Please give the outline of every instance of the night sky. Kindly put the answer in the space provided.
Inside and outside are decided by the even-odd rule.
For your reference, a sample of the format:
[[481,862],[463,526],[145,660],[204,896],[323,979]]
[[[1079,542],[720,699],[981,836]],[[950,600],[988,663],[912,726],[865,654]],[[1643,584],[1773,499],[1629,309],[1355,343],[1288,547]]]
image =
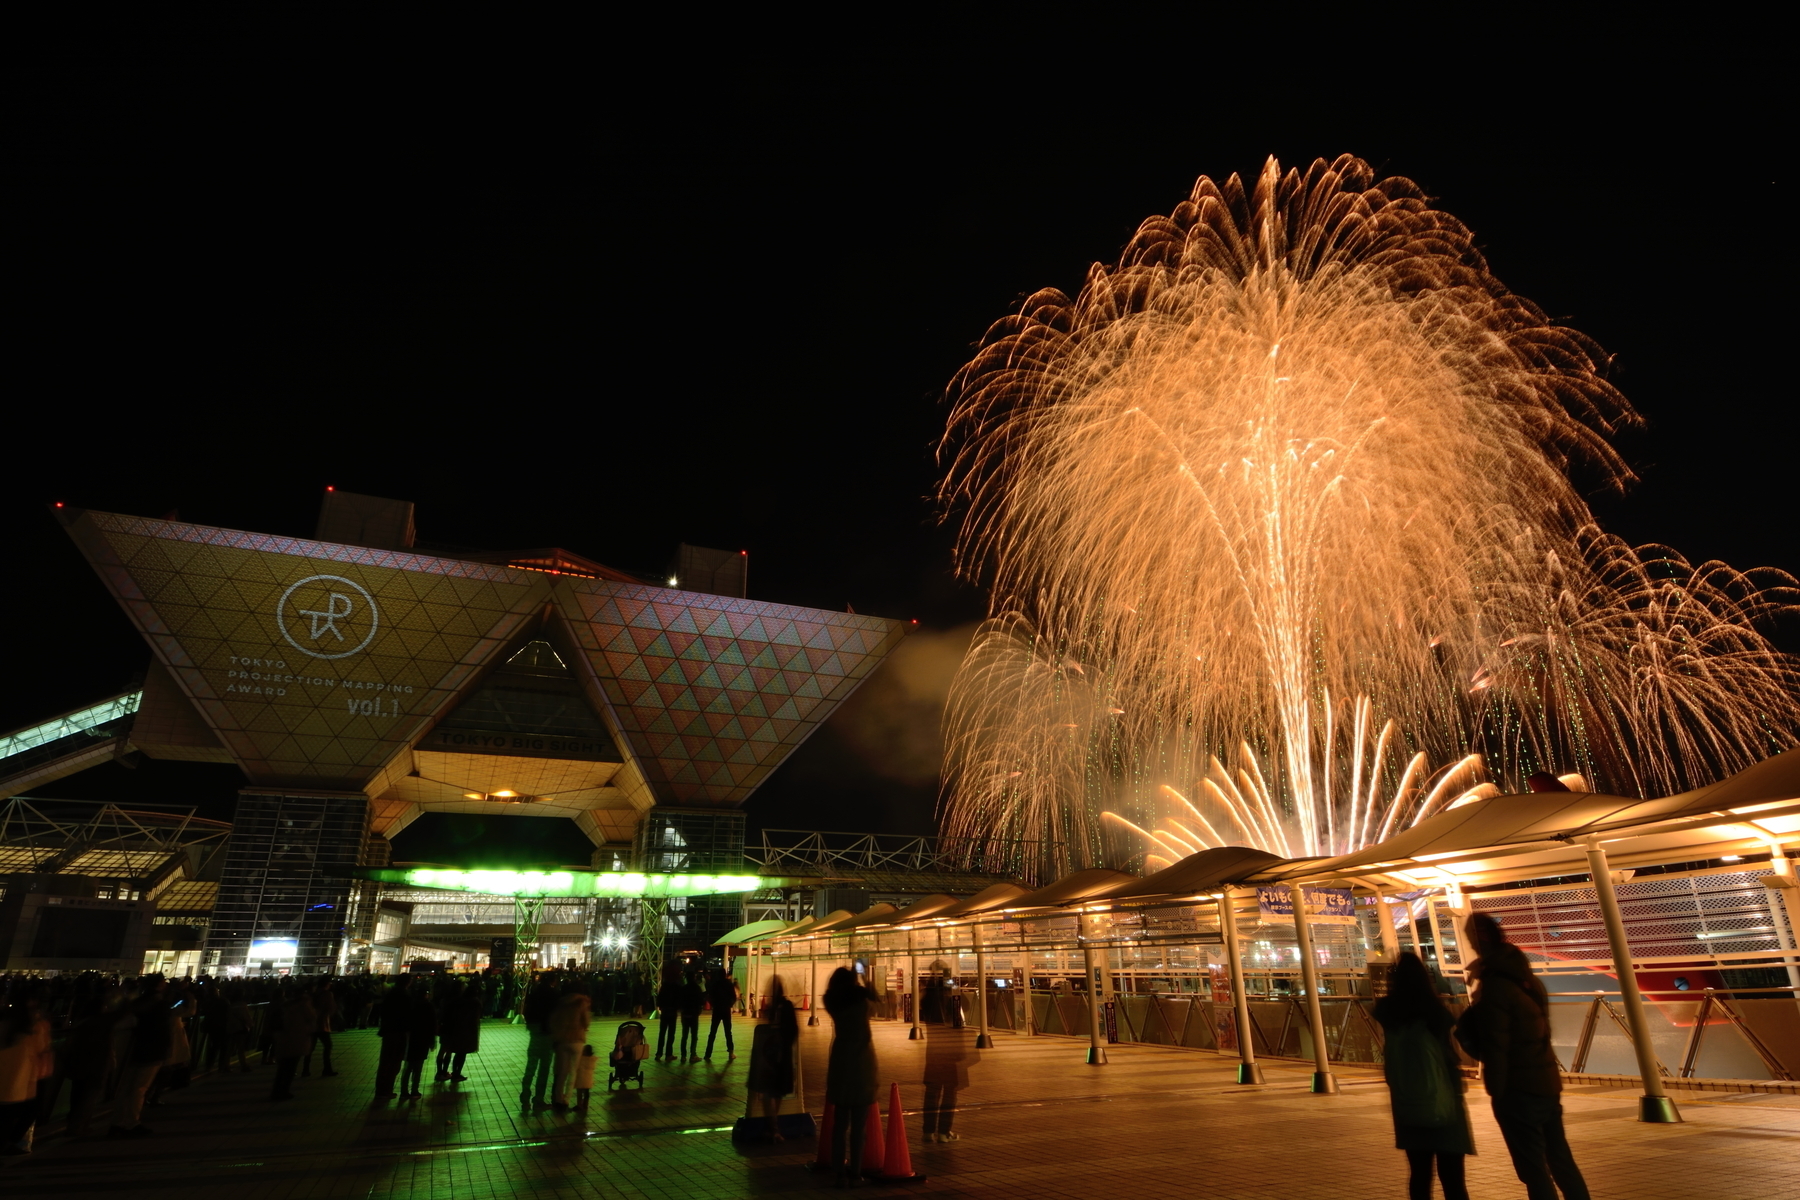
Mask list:
[[[1500,279],[1614,354],[1613,377],[1649,422],[1620,442],[1642,480],[1624,497],[1595,500],[1610,529],[1702,558],[1800,571],[1793,461],[1787,157],[1773,52],[1650,29],[1545,31],[1540,52],[1355,55],[1323,38],[1269,63],[1144,29],[1059,49],[966,29],[871,57],[868,38],[839,54],[776,38],[755,53],[688,52],[683,42],[561,47],[553,30],[493,42],[474,31],[440,44],[286,31],[126,31],[40,47],[10,171],[11,372],[3,521],[13,545],[0,598],[0,730],[38,721],[126,686],[148,651],[44,507],[51,502],[309,536],[324,486],[414,500],[422,540],[483,548],[563,547],[626,569],[661,571],[678,541],[749,551],[752,598],[913,619],[924,632],[751,800],[753,825],[930,832],[937,698],[984,596],[950,577],[950,540],[929,502],[945,384],[989,323],[1039,286],[1077,287],[1089,262],[1113,259],[1140,219],[1183,200],[1194,178],[1351,152],[1416,181],[1475,230]],[[92,770],[36,794],[195,805],[228,818],[239,777],[232,767],[156,762]],[[464,843],[505,839],[527,857],[585,859],[585,839],[565,822],[436,817],[402,835],[399,857],[446,860]]]

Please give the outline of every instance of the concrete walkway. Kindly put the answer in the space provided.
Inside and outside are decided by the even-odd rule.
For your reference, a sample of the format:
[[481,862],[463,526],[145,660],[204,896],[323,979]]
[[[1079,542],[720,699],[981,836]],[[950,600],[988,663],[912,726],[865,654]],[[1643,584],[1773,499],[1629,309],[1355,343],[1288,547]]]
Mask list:
[[[428,1084],[422,1102],[371,1102],[376,1037],[367,1030],[339,1035],[338,1078],[297,1080],[298,1100],[272,1104],[266,1097],[274,1067],[205,1077],[145,1115],[156,1136],[125,1142],[49,1139],[28,1159],[0,1160],[0,1194],[22,1197],[278,1200],[350,1197],[649,1197],[690,1200],[813,1195],[829,1183],[804,1171],[813,1142],[734,1148],[729,1127],[743,1113],[748,1034],[740,1021],[740,1058],[685,1066],[647,1062],[648,1086],[611,1097],[598,1088],[587,1116],[519,1112],[525,1033],[516,1027],[488,1022],[465,1084]],[[1404,1196],[1404,1158],[1393,1148],[1384,1087],[1375,1073],[1347,1071],[1341,1096],[1313,1096],[1306,1090],[1309,1063],[1270,1064],[1266,1087],[1236,1087],[1229,1061],[1207,1053],[1137,1046],[1112,1047],[1109,1066],[1087,1067],[1078,1040],[996,1034],[996,1047],[972,1063],[952,1145],[922,1145],[920,1117],[907,1116],[915,1168],[930,1177],[903,1190],[922,1194],[1036,1200],[1128,1200],[1179,1195],[1241,1200],[1356,1200]],[[1685,1125],[1642,1126],[1630,1089],[1574,1089],[1565,1097],[1569,1136],[1597,1200],[1747,1200],[1800,1195],[1800,1097],[1759,1093],[1679,1095]],[[1471,1096],[1479,1155],[1471,1161],[1470,1190],[1477,1199],[1524,1196],[1481,1096]],[[901,1025],[876,1023],[883,1078],[899,1081],[909,1114],[922,1102],[922,1050]],[[804,1073],[813,1112],[819,1112],[829,1023],[803,1031]],[[615,1022],[596,1022],[593,1044],[609,1048]],[[935,1027],[932,1036],[974,1038]]]

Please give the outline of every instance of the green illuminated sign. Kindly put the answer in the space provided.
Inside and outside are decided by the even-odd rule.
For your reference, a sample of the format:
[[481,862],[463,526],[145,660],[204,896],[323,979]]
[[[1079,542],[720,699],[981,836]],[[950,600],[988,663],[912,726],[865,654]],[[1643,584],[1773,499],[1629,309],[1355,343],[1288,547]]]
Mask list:
[[750,875],[672,874],[626,872],[472,870],[435,868],[367,869],[357,874],[377,881],[431,889],[455,890],[496,895],[586,898],[680,897],[742,893],[787,883],[783,879]]

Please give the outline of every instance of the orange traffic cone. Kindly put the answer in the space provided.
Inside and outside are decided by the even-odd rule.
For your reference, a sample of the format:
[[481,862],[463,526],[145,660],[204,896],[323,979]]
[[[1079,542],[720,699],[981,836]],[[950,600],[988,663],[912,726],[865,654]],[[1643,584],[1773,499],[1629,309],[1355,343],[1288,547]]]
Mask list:
[[881,1125],[879,1105],[872,1101],[868,1107],[868,1112],[865,1122],[862,1167],[865,1174],[882,1175],[885,1163],[885,1145]]
[[923,1178],[915,1174],[912,1167],[904,1120],[899,1083],[893,1083],[891,1092],[886,1133],[885,1162],[881,1177],[884,1182],[903,1182]]
[[832,1138],[835,1106],[828,1102],[824,1106],[818,1137],[818,1147],[815,1159],[810,1169],[815,1172],[833,1169],[837,1164],[832,1161]]

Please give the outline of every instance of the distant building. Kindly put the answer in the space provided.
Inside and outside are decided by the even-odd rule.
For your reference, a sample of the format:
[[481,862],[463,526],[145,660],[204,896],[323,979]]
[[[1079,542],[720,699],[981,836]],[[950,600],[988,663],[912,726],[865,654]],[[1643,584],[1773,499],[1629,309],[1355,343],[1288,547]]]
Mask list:
[[[571,818],[594,842],[593,864],[672,872],[745,871],[742,802],[880,663],[905,633],[901,622],[744,599],[745,556],[684,546],[668,579],[648,581],[555,548],[496,554],[418,545],[410,503],[328,492],[313,541],[69,508],[56,514],[147,641],[153,657],[143,688],[0,739],[0,796],[127,754],[237,764],[247,782],[217,861],[163,863],[160,894],[186,905],[210,901],[175,953],[197,953],[207,971],[396,969],[413,950],[472,961],[512,924],[499,911],[474,913],[453,942],[424,936],[416,913],[345,873],[390,862],[389,839],[427,811]],[[653,917],[671,949],[706,946],[742,919],[741,898],[673,900]],[[588,913],[541,929],[576,949],[621,914]]]

